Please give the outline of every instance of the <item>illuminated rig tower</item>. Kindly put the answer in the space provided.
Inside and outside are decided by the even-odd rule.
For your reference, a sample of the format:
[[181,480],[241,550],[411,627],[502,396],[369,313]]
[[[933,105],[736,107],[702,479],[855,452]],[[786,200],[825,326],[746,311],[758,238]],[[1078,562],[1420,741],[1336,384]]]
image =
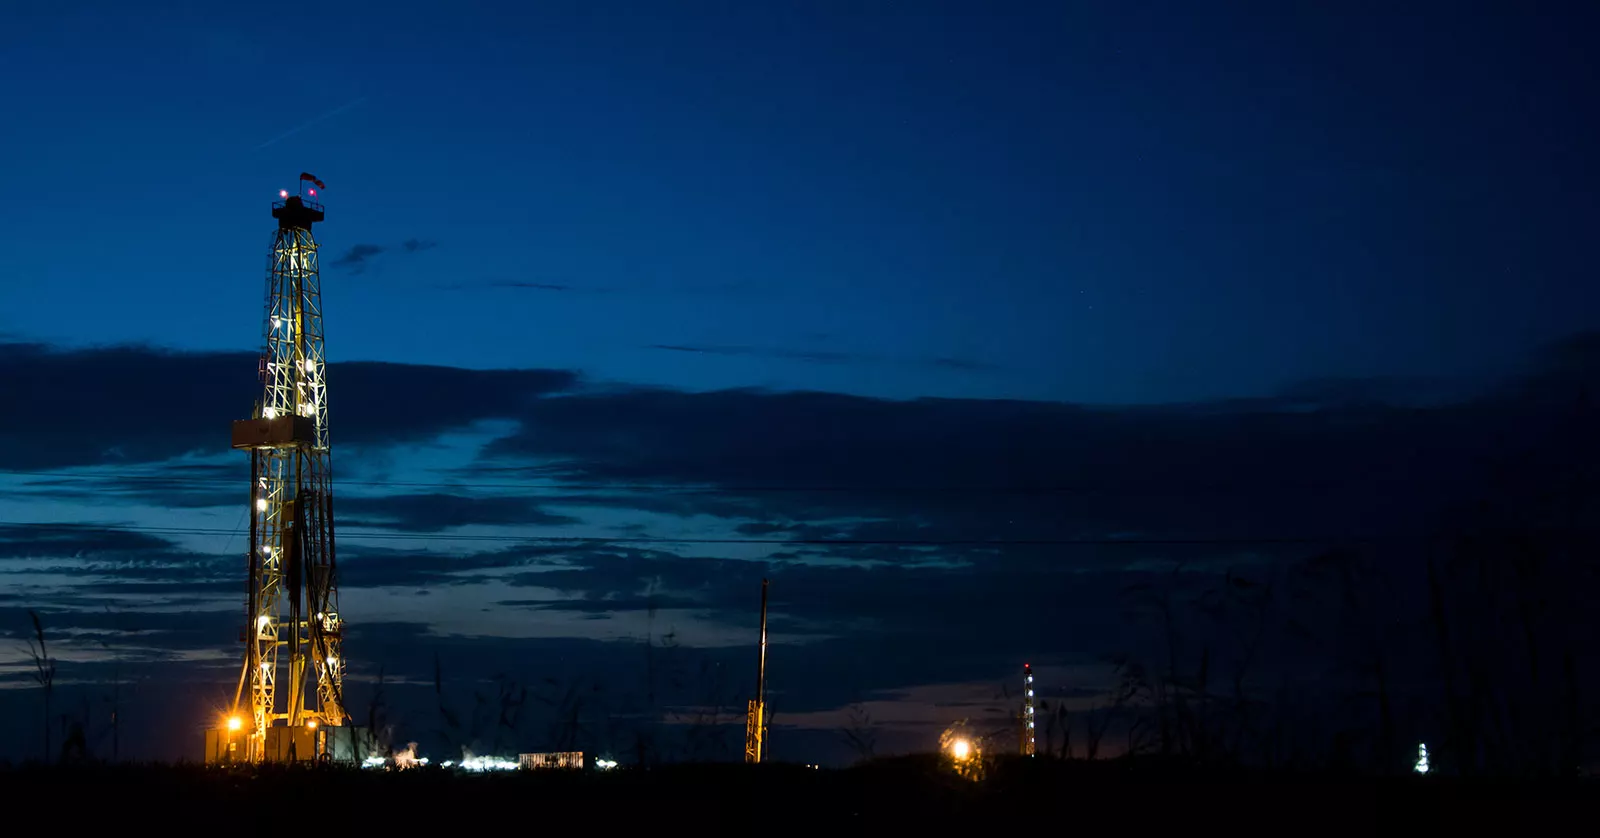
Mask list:
[[1021,715],[1020,740],[1020,751],[1022,755],[1031,757],[1036,754],[1035,733],[1035,704],[1034,681],[1031,665],[1024,663],[1024,682],[1023,707]]
[[264,325],[265,345],[258,372],[265,390],[252,418],[233,422],[231,447],[251,452],[249,576],[245,656],[232,716],[225,727],[237,731],[248,761],[290,761],[332,757],[337,731],[347,722],[342,693],[341,623],[336,583],[323,330],[317,245],[311,226],[325,219],[323,207],[314,200],[321,180],[302,173],[300,195],[281,192],[270,213],[277,222],[269,254]]
[[745,763],[759,763],[763,762],[767,732],[767,715],[765,711],[765,660],[767,644],[767,620],[768,580],[764,579],[762,583],[758,669],[758,680],[755,698],[748,702],[747,715],[747,730],[745,754]]

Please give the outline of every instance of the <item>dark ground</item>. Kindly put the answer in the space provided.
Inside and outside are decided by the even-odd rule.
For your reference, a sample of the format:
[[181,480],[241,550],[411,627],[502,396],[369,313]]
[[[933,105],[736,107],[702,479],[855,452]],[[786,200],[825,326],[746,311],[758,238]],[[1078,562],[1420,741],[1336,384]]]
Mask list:
[[1199,772],[1124,761],[1003,763],[991,766],[979,782],[961,778],[934,757],[884,760],[843,771],[814,770],[799,766],[683,765],[640,770],[487,774],[461,774],[434,768],[392,772],[326,768],[225,770],[186,766],[0,767],[0,803],[10,824],[77,831],[88,827],[256,830],[250,825],[273,812],[299,811],[325,828],[350,827],[382,833],[577,830],[602,835],[625,829],[678,835],[740,832],[751,835],[864,834],[895,836],[913,830],[934,835],[1022,826],[1059,833],[1082,831],[1140,835],[1176,829],[1230,835],[1246,832],[1444,834],[1441,830],[1507,829],[1521,835],[1546,824],[1586,830],[1600,801],[1593,780],[1541,785],[1412,777],[1378,780],[1327,776],[1269,777]]

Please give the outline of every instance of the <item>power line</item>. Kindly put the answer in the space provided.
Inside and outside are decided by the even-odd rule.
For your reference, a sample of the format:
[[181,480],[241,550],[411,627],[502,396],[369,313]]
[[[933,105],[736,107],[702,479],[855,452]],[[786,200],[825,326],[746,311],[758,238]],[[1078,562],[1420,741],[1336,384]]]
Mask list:
[[[1368,543],[1428,541],[1430,536],[1397,534],[1371,536],[1216,537],[1119,539],[1115,538],[1002,539],[870,539],[768,538],[758,537],[560,536],[377,532],[354,532],[340,530],[340,540],[355,539],[412,541],[455,541],[521,543],[747,545],[802,546],[1011,547],[1092,546],[1201,546],[1320,545],[1332,543]],[[0,521],[0,526],[75,529],[169,535],[229,535],[232,531],[226,528],[34,523]]]
[[[334,486],[400,487],[467,490],[474,489],[613,492],[671,492],[689,494],[820,493],[905,494],[988,494],[1029,495],[1134,492],[1157,494],[1210,493],[1230,491],[1274,492],[1295,490],[1324,491],[1339,489],[1360,489],[1366,492],[1383,485],[1382,479],[1364,477],[1343,482],[1301,483],[1189,483],[1112,484],[988,485],[788,485],[768,484],[746,485],[731,484],[584,482],[539,483],[523,479],[483,483],[420,481],[370,481],[335,479]],[[110,471],[94,474],[20,470],[0,470],[0,476],[34,477],[92,482],[119,482],[178,487],[204,487],[240,485],[240,479],[229,476],[206,477],[146,474]]]

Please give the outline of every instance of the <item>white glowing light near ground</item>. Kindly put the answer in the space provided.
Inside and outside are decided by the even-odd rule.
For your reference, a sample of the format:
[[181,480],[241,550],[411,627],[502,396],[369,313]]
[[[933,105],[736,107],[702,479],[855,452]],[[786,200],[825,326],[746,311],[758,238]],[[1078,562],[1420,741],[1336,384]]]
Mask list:
[[618,764],[617,761],[605,759],[596,759],[595,765],[598,770],[610,770],[616,768]]
[[458,767],[464,770],[476,772],[493,771],[508,771],[517,770],[521,767],[518,762],[498,757],[479,757],[475,756],[464,759],[458,762],[448,761],[440,765],[444,767]]
[[970,755],[971,747],[969,742],[964,739],[958,739],[952,744],[951,749],[952,755],[958,760],[964,760]]
[[[406,751],[396,754],[394,758],[394,767],[401,770],[416,766],[425,766],[430,764],[429,758],[423,757],[411,757],[409,747]],[[365,768],[386,768],[389,764],[389,760],[382,756],[370,756],[363,759],[361,766]],[[450,767],[453,763],[449,761],[443,763],[443,767]]]
[[275,418],[277,414],[277,409],[271,406],[264,408],[263,413],[264,418],[271,419]]
[[1419,743],[1419,754],[1414,769],[1416,773],[1425,774],[1430,771],[1429,758],[1427,748],[1425,743]]

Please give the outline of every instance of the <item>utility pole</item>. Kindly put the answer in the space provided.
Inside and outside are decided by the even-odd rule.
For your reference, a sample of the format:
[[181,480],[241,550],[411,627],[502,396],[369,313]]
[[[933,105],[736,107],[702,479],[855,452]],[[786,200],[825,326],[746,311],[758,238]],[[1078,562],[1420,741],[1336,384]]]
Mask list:
[[767,610],[769,581],[763,578],[762,584],[759,639],[759,650],[756,695],[748,704],[745,761],[752,764],[757,764],[763,761],[767,736],[767,717],[765,699],[765,672],[767,641]]

